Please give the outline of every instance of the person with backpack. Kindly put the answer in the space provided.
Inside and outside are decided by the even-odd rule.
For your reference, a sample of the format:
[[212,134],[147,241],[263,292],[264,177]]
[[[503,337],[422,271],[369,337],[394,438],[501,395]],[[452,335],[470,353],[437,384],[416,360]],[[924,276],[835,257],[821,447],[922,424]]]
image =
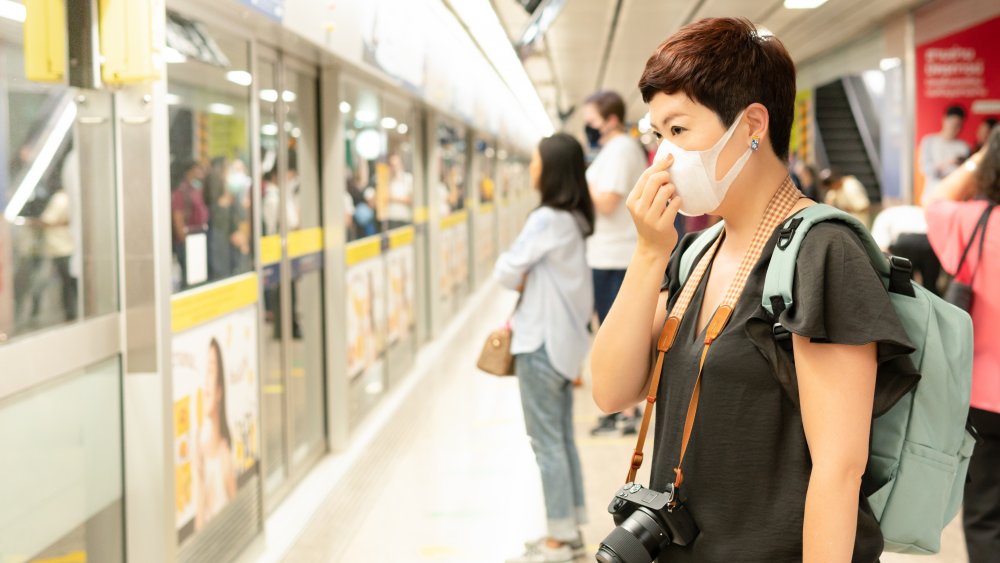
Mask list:
[[968,284],[972,288],[971,313],[974,329],[974,357],[970,417],[982,440],[977,446],[970,464],[963,506],[963,521],[970,563],[995,562],[1000,558],[1000,342],[997,337],[1000,326],[1000,213],[993,212],[1000,199],[1000,127],[995,127],[983,147],[960,167],[942,180],[924,199],[929,240],[944,269],[960,283]]
[[[687,546],[665,545],[658,556],[664,561],[876,561],[889,543],[880,527],[891,507],[870,494],[892,490],[892,478],[874,480],[869,450],[888,438],[871,434],[875,417],[907,410],[919,377],[910,355],[915,350],[884,281],[892,277],[890,288],[925,306],[923,322],[937,309],[876,251],[855,219],[825,206],[817,206],[842,218],[833,222],[809,210],[815,203],[802,197],[788,177],[788,145],[794,110],[795,68],[780,40],[743,19],[711,18],[686,25],[660,45],[646,63],[639,86],[660,144],[657,161],[642,175],[626,201],[639,235],[619,296],[596,337],[592,353],[593,397],[602,411],[615,412],[644,401],[656,410],[650,488],[660,492],[672,489],[700,532]],[[706,233],[691,233],[678,243],[673,224],[677,212],[690,216],[708,213],[721,216],[724,222]],[[628,478],[632,481],[642,460],[641,444],[649,426],[645,419]],[[765,288],[772,259],[782,260],[782,275],[774,287]],[[965,412],[948,428],[963,436]],[[913,467],[908,460],[897,452],[897,467]],[[793,260],[775,254],[794,247]]]
[[521,298],[514,314],[510,350],[515,359],[515,371],[519,384],[526,429],[541,475],[548,531],[545,537],[527,543],[525,554],[506,560],[510,563],[570,562],[584,550],[579,528],[587,522],[581,465],[574,435],[573,414],[573,382],[582,365],[590,344],[588,325],[593,309],[593,286],[586,258],[585,241],[594,231],[595,213],[585,177],[583,149],[575,138],[563,132],[541,140],[528,166],[533,187],[540,192],[541,205],[529,215],[522,230],[511,247],[498,258],[493,275],[504,287],[521,291]]

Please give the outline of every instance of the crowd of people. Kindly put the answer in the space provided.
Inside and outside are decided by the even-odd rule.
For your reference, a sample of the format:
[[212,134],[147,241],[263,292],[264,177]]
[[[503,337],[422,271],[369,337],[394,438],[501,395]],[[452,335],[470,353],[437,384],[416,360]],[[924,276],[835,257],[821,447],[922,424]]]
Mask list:
[[[830,222],[813,227],[800,245],[793,291],[810,297],[770,316],[761,305],[766,265],[784,235],[779,226],[818,202],[836,206],[870,228],[881,249],[912,259],[918,280],[937,293],[950,278],[971,286],[974,359],[970,419],[981,438],[971,459],[962,515],[970,562],[996,561],[1000,543],[1000,349],[991,336],[1000,308],[993,286],[1000,277],[1000,226],[990,212],[1000,199],[1000,128],[985,120],[980,145],[972,151],[957,139],[965,114],[949,108],[941,134],[922,140],[920,161],[927,179],[921,205],[885,209],[871,224],[869,193],[857,178],[789,159],[789,139],[794,109],[795,68],[781,41],[743,20],[718,17],[689,24],[664,41],[648,60],[638,84],[660,147],[652,159],[625,129],[625,105],[615,92],[598,92],[581,109],[589,146],[600,151],[587,168],[582,145],[572,136],[560,132],[541,141],[531,159],[531,182],[542,198],[512,246],[496,261],[495,276],[502,285],[521,292],[511,340],[527,432],[540,469],[548,530],[509,563],[569,562],[585,548],[580,528],[587,520],[581,465],[573,430],[573,383],[590,353],[593,399],[608,416],[599,421],[594,434],[634,434],[643,415],[639,403],[656,404],[650,489],[678,488],[701,533],[690,545],[666,545],[660,554],[669,561],[774,560],[878,561],[884,547],[879,518],[869,504],[869,453],[873,420],[919,382],[909,354],[922,344],[911,341],[857,233],[844,223]],[[680,259],[704,228],[721,219],[725,227],[712,245],[701,249],[693,270]],[[787,346],[775,343],[779,325],[789,337]]]

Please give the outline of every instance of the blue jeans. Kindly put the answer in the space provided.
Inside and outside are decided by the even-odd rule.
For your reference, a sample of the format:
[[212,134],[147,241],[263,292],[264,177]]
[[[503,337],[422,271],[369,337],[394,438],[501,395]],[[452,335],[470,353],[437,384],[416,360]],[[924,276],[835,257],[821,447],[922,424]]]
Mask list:
[[553,369],[544,346],[536,352],[516,355],[516,368],[526,428],[541,474],[548,526],[548,537],[563,541],[570,541],[576,538],[579,527],[587,522],[581,466],[574,438],[572,382]]
[[595,310],[597,314],[599,323],[603,323],[612,305],[615,300],[624,280],[626,270],[612,270],[592,269],[592,275],[595,299]]

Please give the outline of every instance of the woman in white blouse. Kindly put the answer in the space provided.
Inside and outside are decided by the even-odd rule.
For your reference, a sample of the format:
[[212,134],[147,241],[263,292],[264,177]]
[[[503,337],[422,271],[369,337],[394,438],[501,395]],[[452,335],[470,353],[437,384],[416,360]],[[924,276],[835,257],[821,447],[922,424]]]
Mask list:
[[585,254],[585,239],[593,232],[594,212],[586,181],[583,149],[576,139],[566,134],[557,134],[542,140],[533,155],[529,169],[533,187],[541,193],[541,205],[530,214],[523,229],[510,249],[498,258],[494,275],[503,286],[522,291],[522,299],[513,319],[512,352],[515,358],[527,431],[541,472],[548,526],[548,536],[527,544],[526,554],[507,561],[516,563],[571,561],[577,551],[584,550],[579,528],[586,522],[582,475],[572,424],[572,381],[577,377],[590,342],[587,326],[593,309],[592,281]]

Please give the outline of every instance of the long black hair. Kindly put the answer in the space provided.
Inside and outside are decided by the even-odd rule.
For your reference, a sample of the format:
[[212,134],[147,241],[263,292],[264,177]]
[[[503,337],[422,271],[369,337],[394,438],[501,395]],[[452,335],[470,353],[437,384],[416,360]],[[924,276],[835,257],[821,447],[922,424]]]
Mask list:
[[542,140],[537,148],[543,165],[539,182],[539,188],[541,195],[541,205],[574,213],[582,220],[581,228],[585,237],[590,236],[594,231],[595,213],[585,175],[584,153],[580,143],[571,135],[564,133],[557,133]]
[[232,443],[228,421],[225,396],[225,376],[224,365],[221,347],[216,339],[212,338],[210,342],[210,348],[215,350],[216,356],[216,378],[217,392],[215,395],[218,402],[219,431],[222,438],[230,448]]
[[986,198],[995,203],[1000,203],[1000,126],[994,126],[986,141],[988,147],[981,162],[977,168],[976,176],[979,192]]

